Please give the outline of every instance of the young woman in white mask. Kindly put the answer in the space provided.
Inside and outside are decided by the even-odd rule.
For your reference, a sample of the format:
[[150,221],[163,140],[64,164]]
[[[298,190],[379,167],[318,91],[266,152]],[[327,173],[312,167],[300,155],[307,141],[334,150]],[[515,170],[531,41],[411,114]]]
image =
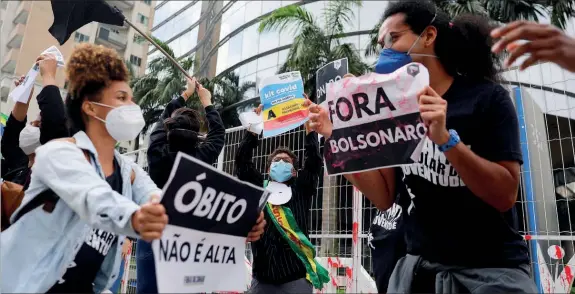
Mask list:
[[122,246],[127,236],[151,241],[160,237],[167,221],[164,207],[158,203],[161,191],[138,165],[116,152],[114,148],[117,141],[133,140],[143,127],[144,122],[140,108],[132,100],[132,91],[128,84],[129,74],[123,60],[114,50],[91,44],[81,44],[73,51],[67,64],[66,73],[69,83],[69,95],[66,101],[66,106],[72,126],[78,132],[71,138],[53,140],[36,149],[36,158],[32,170],[31,182],[21,205],[11,219],[12,225],[1,234],[0,257],[2,261],[0,277],[2,292],[41,293],[99,293],[111,287],[117,278],[121,261]]

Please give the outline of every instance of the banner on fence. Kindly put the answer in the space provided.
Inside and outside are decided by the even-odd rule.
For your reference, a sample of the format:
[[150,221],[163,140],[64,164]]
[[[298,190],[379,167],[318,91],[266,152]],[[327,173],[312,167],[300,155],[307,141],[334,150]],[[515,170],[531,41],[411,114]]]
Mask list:
[[[161,239],[153,242],[158,289],[159,293],[210,293],[222,291],[235,291],[242,292],[246,290],[245,278],[246,270],[244,259],[246,237],[255,223],[269,196],[269,192],[253,185],[239,180],[212,167],[192,157],[180,152],[177,157],[169,179],[165,187],[161,203],[165,206],[169,219],[169,223],[164,231]],[[221,277],[225,272],[225,278]]]
[[263,134],[264,138],[276,136],[296,128],[305,123],[308,119],[308,112],[307,108],[303,106],[305,100],[303,83],[300,72],[296,71],[276,75],[263,79],[260,84],[260,97],[263,108],[262,112],[264,125]]
[[420,143],[426,134],[426,129],[420,118],[419,107],[416,94],[429,84],[429,73],[423,65],[416,63],[411,63],[390,74],[377,74],[373,73],[358,77],[346,78],[336,82],[328,84],[326,100],[330,118],[333,123],[333,129],[332,136],[326,140],[324,151],[326,169],[329,175],[344,174],[414,163],[418,161],[421,150]]
[[338,60],[333,61],[325,65],[321,68],[316,71],[316,90],[317,104],[323,103],[326,99],[326,88],[328,84],[342,79],[344,75],[348,73],[348,58],[343,58]]

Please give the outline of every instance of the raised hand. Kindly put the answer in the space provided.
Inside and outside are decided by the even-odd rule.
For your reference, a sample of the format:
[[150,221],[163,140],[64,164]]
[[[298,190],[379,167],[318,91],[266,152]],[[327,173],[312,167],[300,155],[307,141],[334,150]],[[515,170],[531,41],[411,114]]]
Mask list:
[[43,82],[43,86],[52,85],[56,85],[56,80],[57,62],[56,57],[52,54],[43,54],[37,58],[36,63],[38,64]]
[[182,93],[182,96],[186,101],[195,93],[197,85],[197,81],[195,77],[190,78],[186,78],[187,84],[186,90]]
[[[491,32],[491,37],[500,39],[492,48],[493,53],[499,53],[505,49],[512,54],[505,61],[505,67],[512,65],[520,56],[529,55],[527,59],[523,61],[520,67],[521,71],[538,62],[552,62],[572,72],[575,72],[575,39],[568,36],[558,28],[551,25],[525,21],[516,21],[499,28],[495,29]],[[528,42],[521,44],[517,42],[521,40],[528,40]]]
[[332,135],[333,125],[331,121],[330,122],[328,111],[323,107],[319,105],[315,104],[308,99],[306,99],[303,106],[308,107],[309,111],[309,118],[310,118],[306,127],[310,129],[310,131],[314,131],[320,134],[326,138],[328,138]]
[[198,84],[199,86],[198,85],[199,91],[198,89],[198,94],[200,98],[200,101],[204,108],[212,104],[211,98],[212,96],[209,90],[205,88],[200,84]]
[[428,136],[431,140],[433,142],[438,145],[444,145],[449,141],[450,135],[446,128],[446,118],[447,102],[430,87],[428,86],[419,92],[418,98],[420,113],[422,119],[428,130]]

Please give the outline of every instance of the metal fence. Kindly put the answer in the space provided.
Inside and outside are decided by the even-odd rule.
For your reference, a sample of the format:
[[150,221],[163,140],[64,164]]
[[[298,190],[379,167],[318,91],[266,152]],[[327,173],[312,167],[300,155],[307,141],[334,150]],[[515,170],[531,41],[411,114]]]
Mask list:
[[[541,293],[571,293],[575,266],[575,238],[572,225],[575,215],[570,210],[575,208],[573,200],[575,195],[575,148],[573,142],[575,95],[575,76],[564,71],[551,64],[543,64],[522,72],[513,69],[505,73],[506,83],[516,107],[519,119],[523,161],[521,185],[517,205],[519,213],[519,227],[529,244],[532,263],[532,273]],[[373,206],[341,176],[335,177],[324,176],[320,179],[310,212],[310,239],[317,249],[319,259],[330,272],[333,280],[323,292],[330,293],[377,293],[371,276],[371,258],[367,240],[369,225],[375,214]],[[304,144],[304,130],[301,128],[276,137],[262,140],[255,152],[253,160],[260,171],[265,172],[266,156],[278,146],[287,146],[302,159]],[[243,127],[226,130],[225,146],[215,166],[228,173],[233,174],[235,153],[245,133]],[[124,276],[122,292],[134,292],[135,283],[134,258],[130,258]],[[130,153],[137,156],[139,165],[147,167],[145,149]],[[246,263],[249,268],[251,254],[248,249]],[[489,236],[478,236],[478,238],[489,238]]]

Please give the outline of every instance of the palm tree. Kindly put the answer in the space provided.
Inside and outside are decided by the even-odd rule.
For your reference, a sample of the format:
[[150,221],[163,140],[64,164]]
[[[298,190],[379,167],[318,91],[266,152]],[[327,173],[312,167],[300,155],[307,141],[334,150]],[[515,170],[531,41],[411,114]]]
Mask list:
[[331,61],[346,57],[348,58],[348,64],[350,73],[358,75],[364,74],[369,68],[363,61],[353,44],[341,42],[341,38],[345,37],[345,29],[355,18],[353,8],[360,6],[362,1],[354,0],[347,1],[329,1],[323,12],[324,26],[323,28],[309,11],[302,6],[294,5],[285,6],[274,11],[262,20],[259,27],[259,32],[278,31],[287,35],[296,35],[288,54],[286,61],[277,72],[300,71],[304,81],[304,86],[312,100],[315,100],[315,74],[317,70]]
[[[501,24],[523,19],[537,21],[548,11],[552,24],[564,30],[569,18],[575,16],[575,3],[571,0],[432,0],[435,4],[452,18],[454,18],[461,14],[467,13],[487,16],[495,22]],[[377,44],[378,32],[383,20],[382,18],[372,30],[370,34],[370,42],[365,52],[365,56],[372,56],[378,54],[379,49]]]
[[[309,94],[311,100],[316,101],[316,85],[315,74],[317,70],[331,61],[346,57],[348,61],[349,72],[356,75],[361,75],[369,71],[369,66],[363,62],[361,57],[354,45],[349,43],[344,43],[340,40],[345,36],[345,29],[355,19],[353,8],[360,6],[362,1],[352,0],[345,1],[329,1],[323,12],[324,26],[320,25],[310,12],[301,6],[291,5],[280,8],[276,10],[262,20],[259,27],[259,32],[278,31],[287,35],[292,35],[296,36],[288,53],[287,60],[277,72],[300,71],[304,81],[304,87]],[[322,231],[326,232],[337,227],[338,222],[337,211],[339,196],[337,185],[337,177],[324,176],[323,181],[322,204]],[[323,239],[321,246],[321,256],[328,256],[338,252],[338,245],[334,239]]]
[[241,102],[246,98],[253,98],[251,97],[245,97],[248,91],[256,89],[256,82],[245,82],[240,85],[239,76],[234,72],[230,71],[219,77],[212,79],[213,89],[210,89],[212,93],[214,105],[219,112],[226,128],[233,127],[240,125],[239,116],[239,112],[254,106],[253,103],[242,103],[238,105]]

